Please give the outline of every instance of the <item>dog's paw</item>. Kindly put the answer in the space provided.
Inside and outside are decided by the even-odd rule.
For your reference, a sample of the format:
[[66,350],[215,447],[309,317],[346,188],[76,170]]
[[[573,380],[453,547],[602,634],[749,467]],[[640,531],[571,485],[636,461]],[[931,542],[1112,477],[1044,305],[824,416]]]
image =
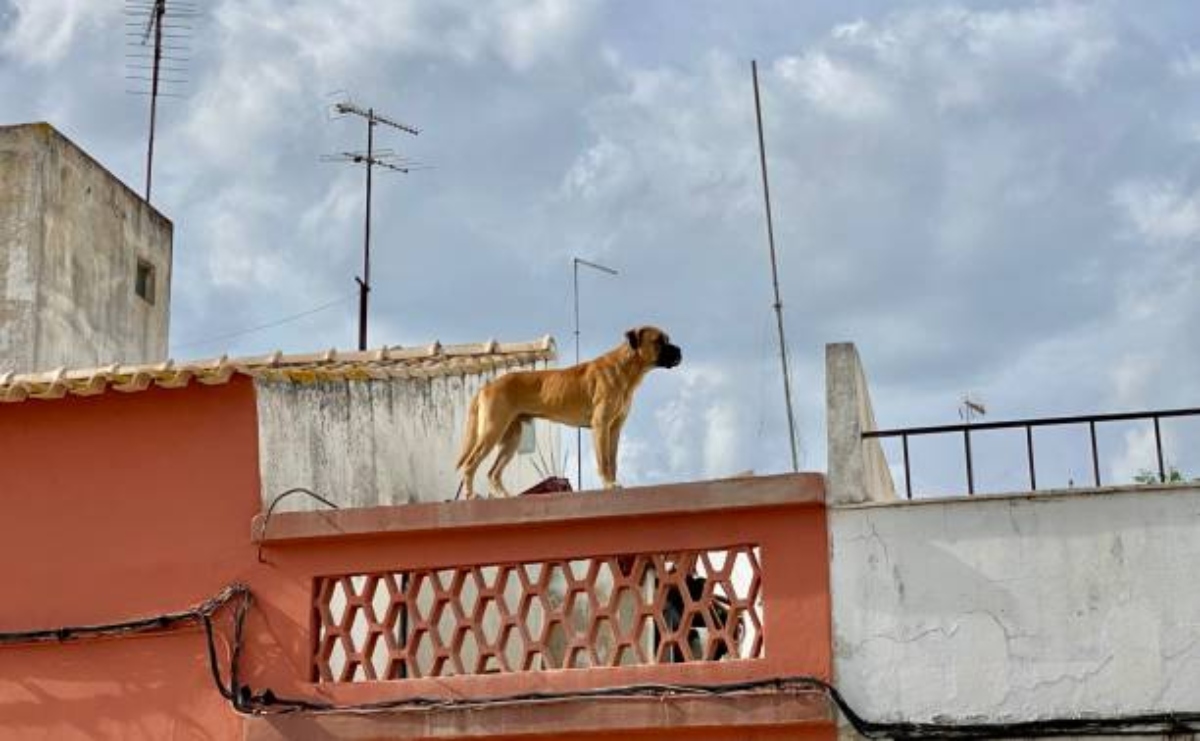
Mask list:
[[605,490],[618,489],[624,488],[620,483],[616,481],[606,482],[604,486]]

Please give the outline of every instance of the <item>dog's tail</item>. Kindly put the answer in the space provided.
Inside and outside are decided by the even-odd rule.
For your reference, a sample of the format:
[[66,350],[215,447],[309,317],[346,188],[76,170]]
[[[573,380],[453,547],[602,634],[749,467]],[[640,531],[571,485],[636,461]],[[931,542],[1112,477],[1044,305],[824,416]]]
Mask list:
[[479,394],[477,393],[472,400],[468,411],[462,447],[460,454],[456,462],[455,470],[461,470],[472,450],[474,449],[478,433],[478,420]]

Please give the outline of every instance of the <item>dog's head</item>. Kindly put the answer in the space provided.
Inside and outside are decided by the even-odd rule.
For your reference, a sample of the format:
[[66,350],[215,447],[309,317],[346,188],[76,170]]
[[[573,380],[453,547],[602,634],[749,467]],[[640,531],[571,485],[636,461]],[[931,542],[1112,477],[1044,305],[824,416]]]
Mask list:
[[672,368],[679,365],[682,359],[682,352],[680,347],[671,343],[667,334],[658,328],[651,326],[644,326],[626,331],[626,340],[629,346],[637,356],[646,366]]

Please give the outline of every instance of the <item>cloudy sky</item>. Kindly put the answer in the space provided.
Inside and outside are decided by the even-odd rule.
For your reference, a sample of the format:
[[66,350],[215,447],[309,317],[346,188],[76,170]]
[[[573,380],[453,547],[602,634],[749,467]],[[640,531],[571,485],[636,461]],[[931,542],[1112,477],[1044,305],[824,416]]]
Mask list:
[[[824,3],[612,0],[200,0],[183,94],[162,107],[154,201],[176,223],[171,348],[176,357],[354,346],[363,200],[361,169],[319,161],[321,155],[364,146],[361,122],[329,117],[329,105],[345,95],[422,129],[418,138],[381,128],[377,140],[428,167],[376,180],[372,345],[557,337],[562,359],[572,359],[571,260],[574,255],[612,265],[621,275],[582,273],[583,353],[600,353],[636,324],[659,323],[685,348],[685,366],[650,377],[634,410],[622,448],[622,479],[638,483],[789,468],[756,147],[750,60],[759,60],[783,296],[805,469],[825,468],[823,352],[827,341],[855,341],[864,360],[882,427],[954,422],[965,391],[984,401],[993,419],[1200,405],[1200,10],[1192,0],[956,3],[853,0]],[[140,190],[147,116],[144,99],[126,94],[122,0],[0,0],[0,120],[50,122]],[[1154,459],[1146,426],[1113,425],[1100,436],[1106,477],[1129,477]],[[1085,437],[1067,430],[1046,435],[1045,484],[1087,480]],[[961,487],[956,439],[914,448],[919,486]],[[986,487],[1023,487],[1021,447],[997,439],[979,466]],[[1166,424],[1168,457],[1200,476],[1200,422]],[[321,307],[318,311],[262,331],[244,331]]]

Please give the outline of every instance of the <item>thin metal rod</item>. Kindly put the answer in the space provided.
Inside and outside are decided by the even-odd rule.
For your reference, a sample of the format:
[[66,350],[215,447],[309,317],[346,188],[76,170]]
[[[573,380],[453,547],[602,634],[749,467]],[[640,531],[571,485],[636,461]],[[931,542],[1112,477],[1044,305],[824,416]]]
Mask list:
[[1153,419],[1158,471],[1159,469],[1160,482],[1165,483],[1166,479],[1166,473],[1163,456],[1159,416],[1154,416]]
[[[573,256],[573,281],[574,315],[575,359],[576,366],[580,363],[580,331],[579,286],[579,266],[582,265],[614,276],[618,275],[618,271],[609,267]],[[582,427],[576,427],[577,447],[577,490],[582,491]]]
[[363,275],[358,281],[360,289],[359,312],[359,330],[358,347],[360,351],[367,349],[368,337],[368,307],[370,287],[370,249],[372,198],[372,174],[374,165],[373,146],[374,113],[373,109],[368,109],[367,122],[367,154],[365,162],[366,178],[366,200],[364,234],[364,252]]
[[[578,258],[573,258],[574,312],[575,365],[580,363],[580,337],[579,314],[579,294],[578,271],[580,262]],[[582,491],[582,427],[576,427],[577,445],[577,491]]]
[[793,471],[799,472],[799,465],[794,416],[791,397],[790,378],[785,339],[782,306],[780,295],[768,176],[756,60],[752,60],[752,71],[760,162],[763,188],[774,297],[773,307],[776,314],[782,372],[789,433],[789,444]]
[[968,488],[968,493],[972,495],[975,493],[974,483],[972,451],[971,447],[970,430],[965,428],[964,432],[964,440],[966,460],[966,468]]
[[904,462],[904,466],[906,493],[908,499],[911,500],[913,498],[912,491],[908,439],[907,435],[902,435],[902,443]]
[[1026,425],[1025,429],[1026,433],[1026,437],[1028,460],[1031,491],[1037,491],[1034,452],[1032,432],[1032,426]]
[[159,92],[159,79],[163,48],[163,20],[166,0],[155,0],[151,21],[154,25],[155,37],[151,93],[150,98],[150,115],[146,171],[146,182],[145,201],[150,204],[151,196],[153,161],[156,124],[156,105]]
[[1093,469],[1095,486],[1100,488],[1101,484],[1100,470],[1098,459],[1098,450],[1096,432],[1096,424],[1094,420],[1089,422],[1089,429],[1091,446]]

